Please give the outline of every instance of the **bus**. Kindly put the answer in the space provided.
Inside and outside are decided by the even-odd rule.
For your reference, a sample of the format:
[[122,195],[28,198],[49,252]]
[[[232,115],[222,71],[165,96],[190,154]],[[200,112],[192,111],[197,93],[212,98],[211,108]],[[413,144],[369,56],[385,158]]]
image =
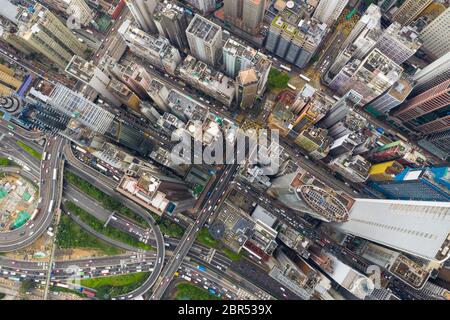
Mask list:
[[280,64],[280,68],[289,72],[291,72],[291,68],[288,67],[284,65]]
[[331,96],[336,100],[340,100],[341,98],[336,95]]
[[201,271],[205,271],[206,269],[204,266],[200,265],[199,266],[198,264],[197,269]]
[[96,166],[102,170],[106,172],[107,171],[108,171],[105,167],[97,163]]
[[56,180],[57,173],[57,169],[55,168],[54,167],[53,174],[53,180]]
[[82,148],[78,146],[77,145],[75,149],[85,154],[86,152],[87,151]]
[[39,212],[41,210],[37,208],[33,211],[33,212],[30,218],[30,220],[33,220]]
[[293,90],[294,90],[294,91],[298,89],[294,86],[288,83],[288,87]]
[[51,213],[52,212],[54,200],[52,199],[50,202],[48,210],[48,213]]
[[309,78],[302,74],[300,74],[299,77],[307,82],[310,82],[310,78]]

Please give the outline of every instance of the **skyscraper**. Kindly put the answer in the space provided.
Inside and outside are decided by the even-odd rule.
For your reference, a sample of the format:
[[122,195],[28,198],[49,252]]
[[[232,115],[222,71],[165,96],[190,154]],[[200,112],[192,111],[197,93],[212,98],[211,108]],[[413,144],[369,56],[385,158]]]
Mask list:
[[418,32],[412,26],[402,26],[398,23],[394,22],[388,28],[383,31],[377,41],[375,48],[379,49],[384,54],[396,63],[400,65],[401,64],[415,54],[415,52],[422,46],[422,41],[420,40]]
[[340,15],[344,9],[348,2],[348,0],[320,0],[320,1],[314,12],[313,17],[320,21],[320,22],[325,23],[328,25],[332,25],[337,19]]
[[362,99],[362,96],[354,90],[350,90],[333,105],[330,110],[326,115],[319,123],[319,125],[325,128],[329,128],[345,118],[352,110],[355,107],[359,104]]
[[225,20],[240,28],[249,33],[254,34],[258,34],[262,21],[263,21],[266,3],[266,0],[224,0],[224,14]]
[[165,36],[169,40],[171,44],[175,46],[181,50],[188,48],[188,43],[186,35],[186,31],[188,26],[188,22],[184,8],[181,7],[173,3],[164,2],[162,3],[158,12],[155,12],[154,20],[158,30],[160,34]]
[[58,83],[50,94],[49,104],[57,110],[68,116],[72,117],[85,126],[94,131],[104,134],[110,127],[114,119],[114,115],[108,111],[90,101],[81,95]]
[[354,27],[349,35],[342,44],[341,48],[345,49],[346,48],[355,41],[356,38],[362,34],[374,29],[380,29],[381,25],[380,24],[381,14],[380,9],[376,4],[371,4],[366,10],[364,14],[357,23]]
[[216,0],[186,0],[186,2],[187,2],[196,8],[201,11],[202,14],[206,14],[211,12],[216,9]]
[[316,52],[322,40],[326,33],[327,26],[314,19],[310,19],[300,14],[296,14],[289,11],[283,11],[281,14],[275,17],[270,26],[266,41],[265,48],[272,53],[301,68],[305,66],[309,62]]
[[272,62],[266,55],[249,46],[246,46],[231,38],[229,38],[226,42],[223,48],[223,62],[225,69],[225,74],[232,78],[236,78],[239,72],[250,68],[254,69],[257,75],[258,81],[258,95],[262,95],[266,89],[266,85]]
[[365,104],[374,99],[390,88],[393,84],[399,80],[402,74],[403,70],[400,66],[384,55],[378,49],[374,49],[363,61],[357,59],[353,59],[343,67],[335,77],[330,81],[329,86],[340,94],[344,94],[351,89],[359,93],[363,98],[361,103]]
[[403,77],[402,77],[390,88],[384,93],[372,101],[367,104],[367,111],[374,110],[380,113],[387,113],[394,108],[403,103],[408,96],[411,92],[413,87],[412,81]]
[[186,31],[188,41],[190,50],[193,55],[200,60],[212,66],[215,66],[219,59],[222,46],[222,30],[220,26],[197,14],[196,14],[190,23]]
[[450,30],[449,26],[450,22],[450,7],[449,7],[437,17],[426,27],[425,27],[421,33],[421,37],[423,41],[423,47],[424,51],[431,55],[435,59],[439,58],[446,54],[450,52],[450,41],[447,40],[450,38]]
[[171,74],[174,74],[175,69],[181,61],[181,57],[179,51],[169,43],[167,39],[159,36],[155,37],[133,26],[130,20],[125,20],[117,32],[122,35],[125,42],[133,53],[146,60],[155,66]]
[[256,99],[258,90],[258,78],[256,73],[254,69],[247,69],[239,72],[238,76],[236,80],[236,99],[238,106],[242,109],[246,109],[252,106]]
[[406,0],[395,12],[392,17],[392,20],[398,22],[402,25],[407,25],[414,21],[414,20],[427,6],[433,2],[433,0]]
[[126,3],[139,27],[146,32],[154,33],[158,33],[154,19],[155,9],[159,0],[126,0]]
[[433,62],[414,74],[413,79],[416,83],[412,93],[414,95],[418,95],[443,82],[450,79],[450,52],[448,52],[442,56],[438,59]]
[[450,79],[418,95],[404,103],[393,115],[399,119],[405,125],[412,129],[412,130],[421,132],[425,134],[440,132],[450,129],[450,117],[449,113],[450,109]]
[[32,9],[25,9],[20,13],[19,22],[19,31],[17,34],[30,48],[46,57],[55,64],[64,69],[74,54],[81,56],[85,56],[86,45],[80,42],[74,34],[51,12],[40,4],[36,4]]
[[317,219],[328,222],[333,221],[346,221],[348,218],[348,210],[351,206],[353,200],[340,193],[335,192],[308,172],[300,168],[298,171],[277,177],[272,180],[272,185],[268,191],[268,193],[275,197],[290,208],[302,214],[306,213]]
[[356,199],[349,213],[349,220],[345,222],[332,224],[336,229],[386,246],[404,252],[429,260],[442,262],[450,257],[450,218],[450,202],[419,201],[366,199]]
[[94,17],[94,13],[92,9],[88,6],[85,0],[70,0],[69,8],[68,10],[70,14],[71,10],[74,14],[79,14],[80,22],[83,26],[89,25],[91,21],[92,21]]

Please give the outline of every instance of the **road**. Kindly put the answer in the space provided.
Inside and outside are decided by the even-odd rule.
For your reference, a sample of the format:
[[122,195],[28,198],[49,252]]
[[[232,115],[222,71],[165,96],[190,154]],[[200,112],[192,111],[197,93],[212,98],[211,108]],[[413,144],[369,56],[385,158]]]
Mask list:
[[211,215],[214,213],[214,209],[216,205],[220,200],[225,190],[234,176],[238,167],[237,163],[232,165],[226,166],[221,176],[219,181],[212,191],[209,199],[203,210],[200,213],[194,224],[189,227],[174,252],[174,256],[169,260],[162,273],[160,281],[156,286],[151,296],[151,300],[160,300],[164,294],[178,268],[194,243],[197,234]]
[[41,199],[38,205],[39,213],[35,216],[33,221],[29,221],[25,226],[8,232],[2,232],[0,240],[0,251],[6,252],[18,250],[28,246],[34,242],[38,238],[48,229],[52,222],[55,212],[59,207],[60,198],[58,196],[62,187],[59,183],[58,177],[63,173],[56,168],[61,167],[62,150],[66,142],[65,138],[56,137],[48,139],[44,149],[47,155],[47,157],[41,161],[41,165],[39,185],[39,192]]

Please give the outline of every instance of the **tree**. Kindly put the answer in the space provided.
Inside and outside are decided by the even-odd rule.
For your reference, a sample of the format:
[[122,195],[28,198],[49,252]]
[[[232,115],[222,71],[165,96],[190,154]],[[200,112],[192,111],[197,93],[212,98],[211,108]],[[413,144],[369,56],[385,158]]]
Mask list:
[[270,90],[286,88],[289,81],[289,75],[274,68],[272,68],[269,73],[268,80],[268,86]]
[[30,291],[35,288],[35,281],[31,279],[27,279],[23,281],[22,282],[20,288],[20,293],[24,294],[29,291]]

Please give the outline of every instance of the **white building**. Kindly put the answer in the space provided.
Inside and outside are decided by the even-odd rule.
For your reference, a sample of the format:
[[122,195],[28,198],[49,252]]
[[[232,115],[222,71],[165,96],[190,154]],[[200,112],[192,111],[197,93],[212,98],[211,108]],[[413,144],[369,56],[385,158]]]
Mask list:
[[216,65],[221,54],[222,42],[222,30],[220,26],[197,14],[196,14],[189,25],[186,31],[190,50],[193,56],[206,63],[212,66]]
[[348,0],[321,0],[316,9],[314,13],[313,17],[324,23],[328,25],[332,25],[337,19],[340,15],[344,9],[348,2]]
[[423,49],[432,56],[436,59],[450,52],[450,6],[446,10],[437,17],[422,31],[421,36],[423,42]]
[[187,2],[196,8],[200,10],[203,14],[208,13],[216,9],[216,0],[186,0],[186,2]]
[[334,227],[346,233],[352,234],[407,253],[430,260],[442,262],[446,260],[450,255],[449,249],[450,245],[450,203],[446,202],[413,201],[393,200],[365,199],[356,199],[349,213],[349,221],[342,223],[333,223]]
[[90,101],[84,97],[79,93],[75,92],[60,84],[57,84],[51,93],[50,96],[49,104],[59,111],[75,119],[85,126],[94,131],[104,134],[110,127],[114,118],[114,115],[108,111]]
[[424,68],[416,72],[412,79],[416,82],[416,84],[413,90],[413,94],[419,94],[445,81],[450,78],[450,52],[447,53]]
[[176,68],[181,61],[181,57],[178,50],[173,46],[170,43],[166,38],[160,37],[155,37],[133,26],[130,20],[126,20],[121,26],[118,31],[122,36],[127,45],[133,53],[149,62],[153,65],[171,74],[174,74]]
[[156,33],[158,32],[154,21],[154,12],[157,5],[158,0],[126,0],[126,3],[135,20],[140,27],[142,29],[147,32]]

